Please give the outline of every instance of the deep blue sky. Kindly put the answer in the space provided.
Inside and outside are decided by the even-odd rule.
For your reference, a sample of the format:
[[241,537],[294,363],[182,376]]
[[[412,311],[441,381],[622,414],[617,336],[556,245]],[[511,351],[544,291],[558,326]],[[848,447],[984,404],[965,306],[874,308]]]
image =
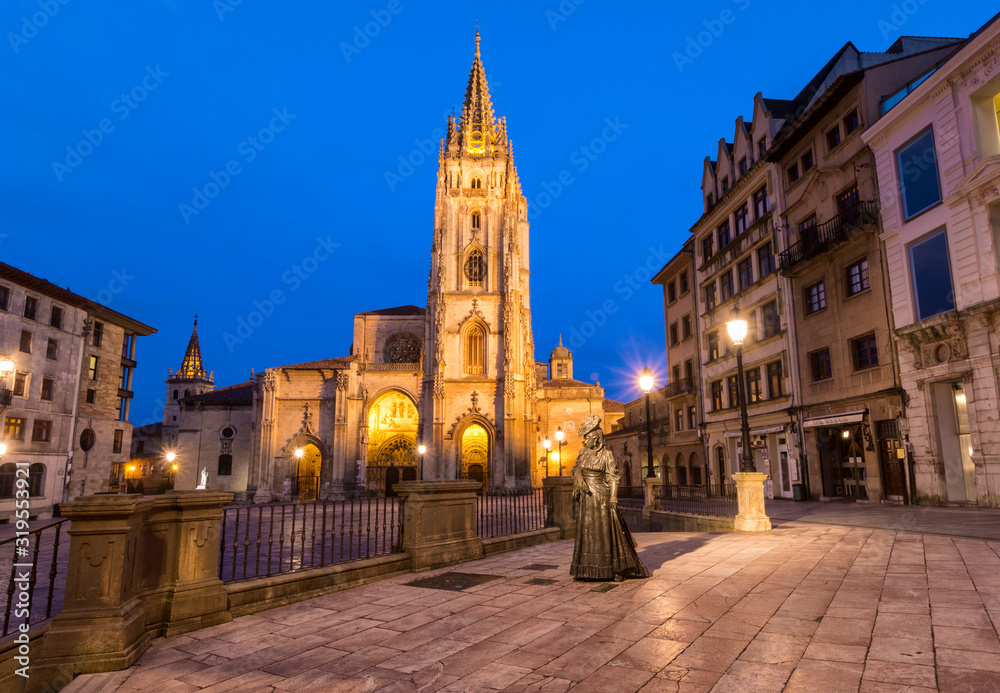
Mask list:
[[[618,400],[635,397],[634,374],[646,363],[666,373],[661,292],[647,281],[644,265],[660,267],[677,249],[701,211],[699,188],[703,157],[715,154],[719,137],[732,138],[736,116],[750,117],[754,92],[789,99],[849,39],[862,50],[883,51],[901,34],[967,36],[994,14],[988,2],[840,2],[836,8],[759,0],[722,0],[704,3],[562,1],[482,3],[215,0],[90,3],[79,0],[12,0],[0,10],[2,101],[0,105],[0,259],[155,326],[159,334],[139,340],[132,422],[156,421],[167,369],[179,365],[197,312],[204,359],[220,386],[242,381],[254,369],[348,354],[354,312],[426,301],[438,130],[463,97],[474,48],[474,26],[481,23],[483,57],[497,114],[506,116],[525,193],[532,203],[532,303],[537,358],[546,360],[560,333],[568,338],[609,300],[616,310],[590,339],[573,341],[577,378],[600,380]],[[188,204],[233,160],[240,170],[203,211],[183,217],[180,205]],[[241,343],[225,339],[276,289],[286,300]],[[317,237],[339,245],[328,260],[307,265],[296,288],[293,269],[318,248]],[[625,127],[592,162],[581,150],[606,131],[607,118]],[[574,180],[543,209],[538,200],[565,169]],[[366,44],[355,32],[379,17],[385,25]],[[256,147],[247,140],[272,124],[284,128]],[[420,164],[420,141],[431,139],[431,156]],[[704,32],[700,56],[688,41]],[[676,55],[689,51],[695,60],[678,66]],[[399,171],[401,155],[419,164]],[[389,185],[385,173],[408,174]]]

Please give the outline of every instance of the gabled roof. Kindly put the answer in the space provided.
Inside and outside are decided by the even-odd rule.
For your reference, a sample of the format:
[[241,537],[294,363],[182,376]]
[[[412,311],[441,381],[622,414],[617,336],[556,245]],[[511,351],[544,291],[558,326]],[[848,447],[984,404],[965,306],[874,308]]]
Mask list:
[[360,315],[373,315],[396,316],[421,316],[426,314],[426,309],[424,308],[412,305],[405,305],[396,307],[370,311],[360,313]]
[[201,394],[188,396],[183,398],[184,402],[251,404],[253,397],[253,389],[254,385],[251,381],[221,388]]
[[352,356],[331,358],[308,362],[279,366],[278,368],[284,369],[299,370],[332,369],[341,369],[348,368],[350,363],[356,358]]
[[552,380],[548,380],[540,384],[544,388],[568,388],[572,387],[577,388],[593,388],[598,387],[594,384],[567,378],[559,378]]

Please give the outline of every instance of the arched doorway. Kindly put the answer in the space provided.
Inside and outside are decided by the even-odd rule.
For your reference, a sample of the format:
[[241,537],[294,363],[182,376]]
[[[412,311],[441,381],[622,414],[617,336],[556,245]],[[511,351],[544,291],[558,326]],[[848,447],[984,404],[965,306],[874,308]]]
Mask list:
[[479,424],[473,422],[464,431],[462,435],[462,447],[461,458],[462,478],[480,481],[484,492],[487,486],[489,477],[488,461],[489,457],[489,436],[485,428]]
[[416,479],[417,471],[416,439],[419,417],[415,403],[410,397],[399,391],[393,390],[384,393],[375,399],[369,409],[368,418],[368,437],[366,479],[367,488],[378,490],[389,495],[392,485],[400,480]]
[[310,442],[295,448],[293,453],[297,461],[294,490],[294,494],[302,501],[316,501],[318,496],[322,457],[321,452],[317,446]]

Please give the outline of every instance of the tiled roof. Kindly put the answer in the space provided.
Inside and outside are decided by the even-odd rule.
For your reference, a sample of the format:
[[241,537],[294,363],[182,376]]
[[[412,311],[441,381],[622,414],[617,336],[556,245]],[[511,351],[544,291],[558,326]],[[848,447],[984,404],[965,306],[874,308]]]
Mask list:
[[339,357],[319,360],[315,361],[279,366],[279,368],[300,370],[323,369],[338,369],[347,368],[354,359],[353,355],[345,357]]
[[363,312],[361,315],[405,316],[421,316],[426,314],[426,309],[424,308],[412,305],[405,305],[396,307]]
[[238,384],[216,389],[212,391],[197,395],[194,395],[183,398],[185,401],[196,402],[221,402],[248,403],[252,402],[253,390],[253,383],[248,382]]
[[554,388],[583,387],[592,388],[597,386],[593,384],[572,379],[564,378],[546,381],[541,384],[542,387]]
[[625,404],[623,402],[607,399],[603,399],[603,411],[611,413],[624,413]]

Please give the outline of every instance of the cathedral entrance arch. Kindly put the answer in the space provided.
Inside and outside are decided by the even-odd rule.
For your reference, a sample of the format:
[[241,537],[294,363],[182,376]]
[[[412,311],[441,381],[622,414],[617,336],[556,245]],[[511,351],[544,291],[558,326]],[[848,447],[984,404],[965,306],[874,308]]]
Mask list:
[[410,396],[398,390],[390,390],[378,396],[371,404],[368,414],[368,435],[366,481],[367,489],[379,491],[387,496],[393,495],[392,486],[400,480],[415,479],[417,470],[416,437],[419,420],[416,404]]
[[293,452],[296,464],[293,491],[300,501],[314,501],[318,498],[322,465],[322,454],[319,448],[313,443],[305,443],[294,447]]
[[461,437],[461,478],[479,481],[482,485],[482,490],[485,491],[488,485],[489,475],[490,439],[486,428],[477,423],[471,423],[464,430]]

